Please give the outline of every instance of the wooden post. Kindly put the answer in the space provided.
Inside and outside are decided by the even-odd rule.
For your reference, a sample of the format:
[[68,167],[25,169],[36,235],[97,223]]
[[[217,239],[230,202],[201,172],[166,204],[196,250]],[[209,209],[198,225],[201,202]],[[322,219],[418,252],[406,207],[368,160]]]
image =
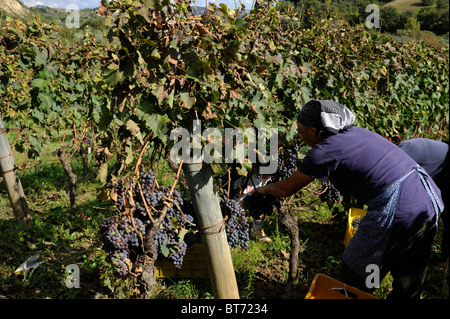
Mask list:
[[213,174],[210,165],[200,163],[198,164],[183,164],[183,169],[191,196],[192,202],[195,210],[199,228],[202,229],[202,240],[204,244],[208,266],[209,275],[216,299],[239,299],[239,293],[231,257],[230,249],[228,244],[221,211],[219,203],[213,185]]
[[20,224],[27,227],[31,225],[31,217],[26,200],[25,196],[19,177],[17,173],[14,159],[4,126],[2,121],[2,117],[0,114],[0,165],[1,173],[4,179],[11,205],[13,209],[16,220]]

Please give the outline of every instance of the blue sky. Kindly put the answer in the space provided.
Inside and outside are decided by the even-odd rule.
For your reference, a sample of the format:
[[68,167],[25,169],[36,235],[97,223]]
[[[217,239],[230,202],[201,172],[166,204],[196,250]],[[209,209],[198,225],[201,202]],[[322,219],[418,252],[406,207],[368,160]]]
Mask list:
[[[73,4],[77,5],[80,9],[87,8],[97,8],[100,4],[100,0],[22,0],[23,3],[29,7],[37,5],[45,5],[51,7],[65,9],[69,5]],[[209,2],[224,3],[230,8],[235,8],[235,2],[239,6],[240,2],[245,4],[247,10],[251,9],[252,4],[254,0],[208,0]],[[206,0],[196,0],[196,4],[199,6],[205,6]]]

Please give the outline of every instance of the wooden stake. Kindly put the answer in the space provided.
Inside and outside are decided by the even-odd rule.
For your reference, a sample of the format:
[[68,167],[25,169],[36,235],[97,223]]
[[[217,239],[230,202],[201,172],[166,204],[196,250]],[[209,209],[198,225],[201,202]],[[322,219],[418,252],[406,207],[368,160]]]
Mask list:
[[226,233],[223,226],[223,219],[220,207],[213,185],[212,170],[209,165],[205,166],[201,164],[183,164],[183,169],[187,182],[198,223],[199,228],[203,229],[202,236],[202,240],[204,244],[208,267],[209,275],[215,296],[219,299],[239,299],[239,293],[235,275],[229,246],[227,240]]
[[17,222],[23,226],[29,227],[31,224],[31,217],[23,189],[17,172],[15,163],[5,129],[2,121],[2,117],[0,114],[0,168],[7,190],[12,208]]

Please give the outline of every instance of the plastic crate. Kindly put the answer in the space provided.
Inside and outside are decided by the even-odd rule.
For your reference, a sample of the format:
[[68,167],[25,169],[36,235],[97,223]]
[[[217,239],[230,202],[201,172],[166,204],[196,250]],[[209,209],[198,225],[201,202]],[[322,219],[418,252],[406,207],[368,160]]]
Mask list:
[[344,240],[344,245],[347,246],[350,240],[356,232],[357,230],[358,229],[353,226],[352,225],[355,219],[356,218],[360,218],[361,221],[367,212],[366,210],[355,208],[350,208],[349,211],[348,216],[347,227]]
[[208,274],[207,265],[204,248],[204,244],[197,244],[187,249],[186,253],[183,259],[183,263],[180,269],[176,268],[171,260],[164,258],[160,260],[155,261],[156,278],[171,278],[175,279],[184,278],[209,278]]
[[316,275],[306,296],[305,299],[378,299],[373,295],[365,292],[323,274],[316,274]]

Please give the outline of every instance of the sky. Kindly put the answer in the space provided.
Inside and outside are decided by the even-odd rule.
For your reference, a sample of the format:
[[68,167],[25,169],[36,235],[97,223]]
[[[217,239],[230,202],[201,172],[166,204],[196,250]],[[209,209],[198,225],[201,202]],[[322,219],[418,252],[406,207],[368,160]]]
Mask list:
[[[95,8],[100,6],[100,0],[22,0],[23,3],[29,7],[40,5],[44,5],[55,8],[59,8],[64,9],[71,5],[76,5],[79,9],[88,8]],[[245,5],[247,10],[251,9],[252,4],[254,0],[208,0],[210,2],[216,2],[216,4],[222,3],[226,4],[228,8],[235,9],[235,2],[239,7],[241,2]],[[207,0],[199,0],[195,0],[195,4],[199,6],[205,6]]]

